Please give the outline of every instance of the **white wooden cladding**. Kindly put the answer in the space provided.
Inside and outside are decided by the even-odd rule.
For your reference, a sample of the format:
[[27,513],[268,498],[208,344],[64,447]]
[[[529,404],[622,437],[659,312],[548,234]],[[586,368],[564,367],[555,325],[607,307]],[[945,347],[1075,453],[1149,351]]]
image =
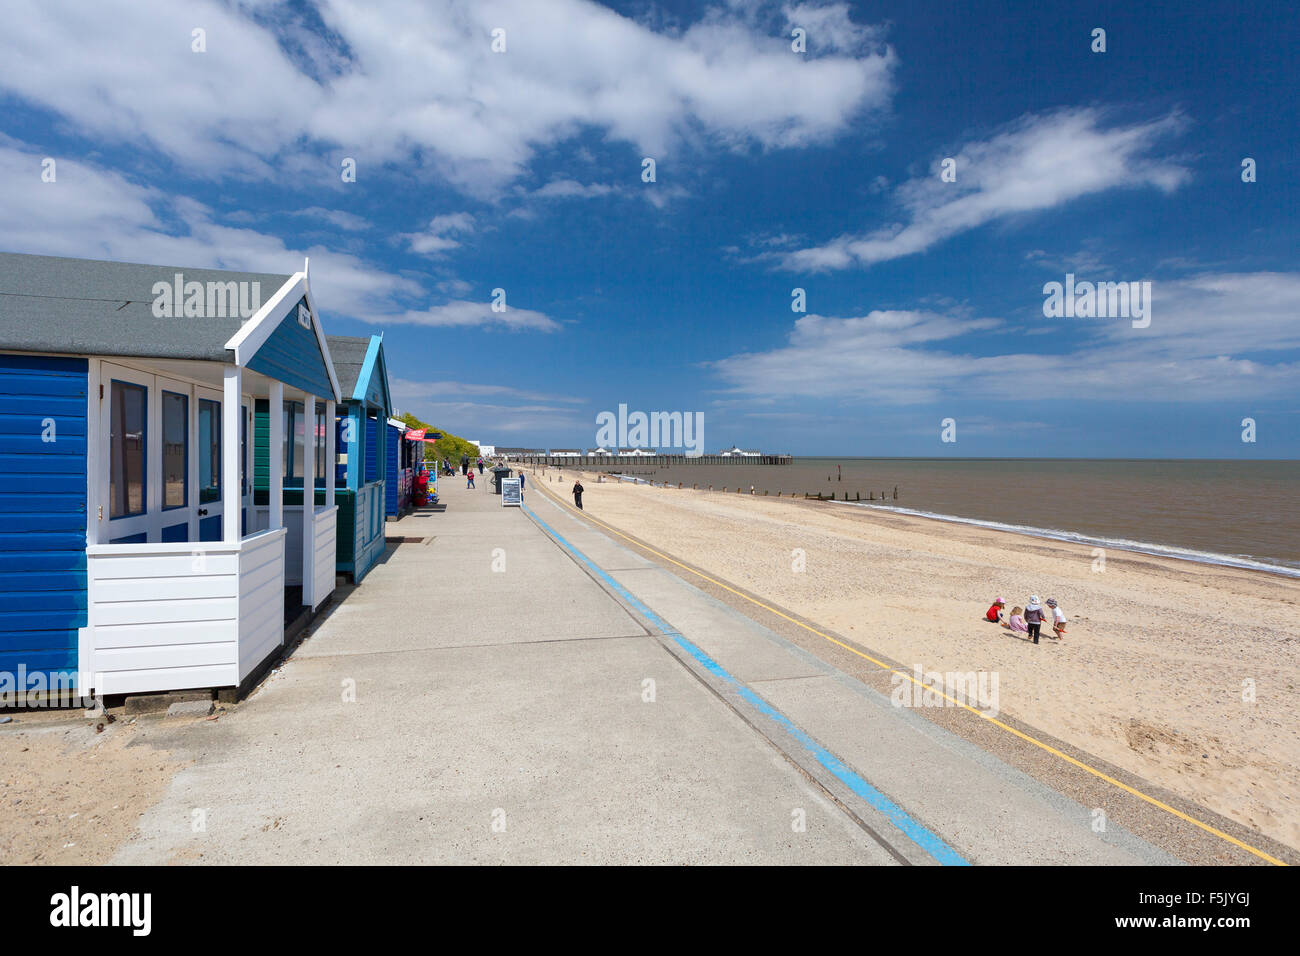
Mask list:
[[286,531],[281,528],[260,533],[246,539],[240,553],[239,568],[238,680],[242,681],[258,664],[283,643],[284,627],[285,547]]
[[319,607],[334,590],[336,577],[337,525],[337,506],[316,509],[315,522],[315,552],[313,566],[313,587],[309,603],[305,593],[303,602],[311,604],[313,610]]
[[101,695],[235,685],[283,641],[284,529],[254,534],[233,545],[224,543],[92,545],[87,548],[89,600],[89,670]]
[[[313,551],[314,559],[310,569],[312,589],[304,588],[302,603],[317,609],[335,589],[337,550],[337,506],[314,506]],[[303,550],[302,505],[284,505],[282,512],[282,519],[287,530],[285,553],[285,584],[291,586],[303,585]],[[259,505],[253,509],[251,519],[254,529],[265,529],[270,521],[269,506]]]

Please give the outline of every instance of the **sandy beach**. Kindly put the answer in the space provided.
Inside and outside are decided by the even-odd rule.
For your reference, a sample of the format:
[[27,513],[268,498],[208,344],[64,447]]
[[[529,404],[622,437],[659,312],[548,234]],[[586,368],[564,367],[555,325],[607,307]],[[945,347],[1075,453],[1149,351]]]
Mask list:
[[[931,519],[880,513],[847,505],[612,482],[583,474],[586,513],[904,664],[939,671],[987,671],[999,674],[999,710],[1285,843],[1300,848],[1300,624],[1296,615],[1300,586],[1280,576],[1110,550],[1100,571],[1091,548]],[[1070,620],[1065,643],[1046,636],[1038,646],[980,619],[995,596],[1023,606],[1031,593],[1058,599]],[[575,472],[550,470],[530,479],[567,498]],[[794,571],[794,548],[805,553],[806,571]]]

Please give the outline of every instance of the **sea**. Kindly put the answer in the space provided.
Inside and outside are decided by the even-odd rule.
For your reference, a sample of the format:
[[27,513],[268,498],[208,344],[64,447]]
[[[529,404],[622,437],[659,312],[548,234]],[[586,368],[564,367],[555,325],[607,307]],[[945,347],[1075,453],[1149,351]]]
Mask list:
[[753,486],[757,493],[818,493],[863,500],[849,505],[923,516],[1052,539],[1300,577],[1300,460],[963,459],[804,457],[788,465],[626,464],[608,470],[651,480],[730,489]]

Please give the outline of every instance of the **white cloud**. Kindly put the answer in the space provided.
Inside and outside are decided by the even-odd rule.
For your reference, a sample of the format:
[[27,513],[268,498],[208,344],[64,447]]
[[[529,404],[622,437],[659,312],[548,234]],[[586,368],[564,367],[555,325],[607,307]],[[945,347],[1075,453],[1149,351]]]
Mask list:
[[531,329],[542,331],[557,331],[561,325],[543,313],[511,306],[500,312],[494,311],[490,301],[454,300],[445,304],[433,306],[420,310],[408,310],[400,314],[371,317],[374,322],[392,322],[439,327],[472,327],[476,326],[499,327],[515,330]]
[[361,231],[371,228],[371,223],[363,217],[345,211],[328,209],[318,206],[314,206],[293,212],[297,215],[320,219],[346,231]]
[[[386,272],[356,256],[319,245],[291,249],[279,238],[252,229],[221,224],[209,207],[189,199],[170,196],[155,188],[136,185],[119,174],[73,160],[58,160],[56,183],[41,182],[41,155],[10,139],[0,137],[0,183],[5,184],[4,201],[0,203],[0,233],[8,249],[27,253],[159,264],[290,274],[300,271],[310,255],[313,293],[325,317],[339,314],[378,324],[408,323],[425,325],[490,326],[517,329],[556,330],[560,325],[541,312],[511,307],[504,313],[493,313],[488,302],[476,303],[459,299],[440,305],[424,306],[430,295],[414,278]],[[457,279],[445,282],[452,291],[463,288]]]
[[493,396],[501,398],[512,398],[530,402],[584,404],[587,400],[582,397],[555,395],[504,385],[482,384],[451,380],[420,382],[402,379],[393,379],[390,386],[394,396],[406,400],[430,399],[436,396]]
[[[649,156],[667,157],[687,138],[735,147],[784,148],[825,141],[870,111],[888,106],[895,55],[842,14],[801,7],[852,41],[828,44],[829,55],[802,57],[790,51],[787,37],[752,24],[736,9],[715,8],[685,29],[657,31],[588,0],[495,0],[320,0],[300,17],[260,2],[236,5],[202,0],[180,5],[160,0],[74,4],[67,0],[9,0],[0,39],[0,89],[61,115],[72,127],[107,142],[148,143],[187,168],[209,175],[311,175],[339,187],[339,159],[353,156],[361,178],[386,161],[431,168],[467,190],[489,194],[522,173],[536,151],[590,127]],[[334,40],[321,42],[301,20],[318,17]],[[206,53],[191,52],[191,30],[206,29]],[[507,52],[491,52],[492,29],[506,29]]]
[[452,238],[451,233],[465,234],[473,231],[474,221],[472,216],[464,212],[435,216],[429,223],[425,232],[414,234],[403,234],[399,237],[408,242],[410,250],[418,254],[435,255],[461,246],[460,240]]
[[[1128,319],[1041,319],[1054,337],[1012,332],[1003,321],[921,311],[877,311],[861,317],[841,318],[806,315],[796,321],[786,345],[768,351],[735,355],[710,364],[735,393],[759,396],[857,399],[894,406],[966,399],[1194,402],[1277,398],[1295,394],[1300,367],[1295,355],[1300,348],[1300,273],[1208,273],[1185,279],[1153,282],[1152,326],[1135,330]],[[1064,346],[1065,332],[1082,334],[1083,342],[1072,348]],[[975,349],[972,335],[981,335],[990,346]]]
[[602,183],[583,184],[571,179],[558,179],[550,182],[529,194],[532,198],[543,199],[584,199],[605,197],[617,191],[615,186]]
[[1188,179],[1187,171],[1173,162],[1152,159],[1145,156],[1161,139],[1182,125],[1176,116],[1127,126],[1101,127],[1102,114],[1094,109],[1068,109],[1044,115],[1027,116],[988,140],[970,143],[956,152],[956,182],[941,182],[937,158],[930,173],[901,184],[895,192],[904,214],[901,223],[860,235],[846,234],[823,244],[784,254],[778,258],[784,268],[797,271],[822,271],[865,266],[921,252],[953,236],[1014,215],[1053,209],[1081,197],[1119,188],[1151,187],[1170,192]]

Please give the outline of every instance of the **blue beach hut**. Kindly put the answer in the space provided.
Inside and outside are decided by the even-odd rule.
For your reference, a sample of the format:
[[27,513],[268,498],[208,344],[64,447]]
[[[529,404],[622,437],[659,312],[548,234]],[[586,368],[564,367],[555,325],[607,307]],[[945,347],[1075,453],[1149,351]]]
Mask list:
[[381,335],[365,337],[328,336],[342,395],[336,422],[339,452],[335,475],[339,508],[337,569],[359,583],[382,555],[385,547],[386,487],[385,467],[388,457],[389,427],[392,406]]
[[[334,562],[315,559],[334,550],[336,508],[331,495],[291,527],[281,506],[269,508],[260,520],[252,503],[252,417],[256,402],[322,404],[330,418],[341,395],[305,269],[292,275],[237,272],[0,253],[0,508],[0,694],[113,694],[244,685],[283,643],[286,621],[320,606],[334,588]],[[333,431],[319,452],[310,433],[297,438],[306,459],[316,463],[333,456]]]

